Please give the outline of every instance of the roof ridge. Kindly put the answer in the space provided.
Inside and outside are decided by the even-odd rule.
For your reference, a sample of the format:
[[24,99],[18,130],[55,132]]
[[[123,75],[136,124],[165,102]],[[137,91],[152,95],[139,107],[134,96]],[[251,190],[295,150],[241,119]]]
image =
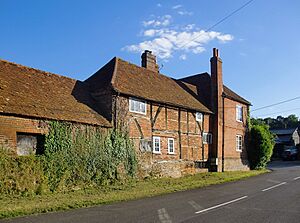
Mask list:
[[200,73],[191,75],[177,79],[177,80],[181,80],[186,78],[190,78],[201,75],[206,74],[211,75],[207,72],[202,72],[204,73]]
[[148,72],[150,72],[155,75],[160,75],[172,80],[176,82],[177,79],[171,77],[162,73],[156,72],[146,68],[130,62],[125,60],[121,58],[116,57],[117,59],[124,62],[130,64],[128,65],[132,65],[140,69],[143,69],[147,71]]
[[117,74],[118,64],[119,60],[122,60],[118,57],[114,57],[113,60],[115,60],[114,68],[111,80],[111,84],[114,88],[115,81]]
[[53,75],[58,77],[63,78],[69,79],[74,81],[78,81],[82,82],[82,81],[69,77],[62,75],[46,71],[35,68],[28,66],[27,66],[13,62],[2,59],[0,59],[0,62],[6,63],[17,67],[19,68],[31,70],[41,73],[41,74],[49,76],[49,75]]

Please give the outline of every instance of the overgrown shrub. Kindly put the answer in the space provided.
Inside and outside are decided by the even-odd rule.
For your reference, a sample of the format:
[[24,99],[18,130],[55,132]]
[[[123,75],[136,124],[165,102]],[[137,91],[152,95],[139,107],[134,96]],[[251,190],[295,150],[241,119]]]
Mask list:
[[267,164],[270,160],[272,155],[274,143],[274,138],[272,134],[269,130],[268,126],[264,125],[254,125],[251,127],[249,141],[248,157],[250,164],[250,168],[253,169],[261,169],[265,168]]
[[111,184],[118,180],[134,176],[137,164],[134,148],[127,134],[116,129],[105,132],[95,127],[87,126],[84,127],[68,123],[55,122],[50,122],[50,131],[46,136],[44,162],[44,170],[48,180],[49,186],[52,191],[62,190],[77,187],[83,187],[95,185]]
[[45,184],[43,170],[40,161],[36,157],[32,155],[28,156],[18,156],[12,153],[8,149],[0,148],[0,194],[18,195],[22,194],[23,195],[37,194],[41,193],[44,188]]
[[86,126],[54,121],[49,122],[49,132],[45,137],[45,146],[43,155],[18,156],[6,149],[0,148],[0,194],[12,194],[16,195],[35,194],[40,194],[46,191],[63,191],[111,184],[134,177],[137,166],[136,154],[133,145],[126,132],[122,132],[116,129],[104,131],[98,128],[91,126]]

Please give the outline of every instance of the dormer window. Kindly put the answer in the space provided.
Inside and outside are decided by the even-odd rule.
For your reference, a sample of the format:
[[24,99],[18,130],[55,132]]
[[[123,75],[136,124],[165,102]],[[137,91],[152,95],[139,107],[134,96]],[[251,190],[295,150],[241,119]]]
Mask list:
[[243,122],[243,107],[240,105],[236,105],[236,120],[239,122]]
[[196,112],[196,121],[201,122],[203,122],[203,114],[199,112]]
[[143,114],[145,115],[146,113],[146,102],[138,99],[132,98],[130,98],[129,101],[129,111],[131,112]]

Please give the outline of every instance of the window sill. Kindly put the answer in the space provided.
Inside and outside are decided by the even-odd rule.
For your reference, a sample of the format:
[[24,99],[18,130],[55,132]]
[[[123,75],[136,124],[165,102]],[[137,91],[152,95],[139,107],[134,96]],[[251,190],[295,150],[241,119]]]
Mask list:
[[241,153],[243,150],[237,150],[235,151]]
[[171,155],[176,155],[176,153],[171,153],[169,152],[166,154]]
[[134,111],[130,111],[130,112],[135,114],[146,115],[148,113],[144,112],[146,113]]
[[151,152],[154,154],[161,155],[161,152],[153,152],[155,151]]
[[243,123],[243,121],[239,120],[235,120],[239,123]]

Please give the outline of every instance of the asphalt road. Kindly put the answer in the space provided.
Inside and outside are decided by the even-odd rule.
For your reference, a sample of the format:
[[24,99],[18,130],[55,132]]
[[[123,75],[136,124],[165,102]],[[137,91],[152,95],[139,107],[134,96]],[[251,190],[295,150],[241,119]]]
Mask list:
[[167,223],[184,222],[188,223],[193,222],[240,223],[245,222],[258,223],[273,222],[271,223],[300,222],[300,162],[274,162],[269,166],[273,171],[270,173],[240,181],[193,190],[133,201],[74,210],[70,211],[53,213],[43,214],[0,221],[0,222],[21,223],[73,223],[120,222],[124,223],[129,222],[136,222],[140,223],[149,222],[156,222]]

